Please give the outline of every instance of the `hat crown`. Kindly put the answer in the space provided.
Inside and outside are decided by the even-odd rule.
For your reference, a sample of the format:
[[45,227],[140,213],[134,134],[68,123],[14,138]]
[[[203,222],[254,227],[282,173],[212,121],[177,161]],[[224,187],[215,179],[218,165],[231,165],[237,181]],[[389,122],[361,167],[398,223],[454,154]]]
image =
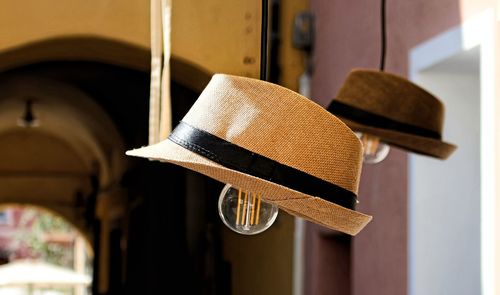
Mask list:
[[444,106],[442,102],[430,93],[404,78],[390,73],[371,70],[358,70],[351,71],[337,95],[335,99],[356,108],[403,123],[433,131],[439,134],[442,134],[444,119]]
[[360,141],[347,126],[320,106],[297,93],[278,85],[254,79],[216,73],[183,120],[185,122],[253,152],[327,181],[357,194],[362,162],[362,149]]

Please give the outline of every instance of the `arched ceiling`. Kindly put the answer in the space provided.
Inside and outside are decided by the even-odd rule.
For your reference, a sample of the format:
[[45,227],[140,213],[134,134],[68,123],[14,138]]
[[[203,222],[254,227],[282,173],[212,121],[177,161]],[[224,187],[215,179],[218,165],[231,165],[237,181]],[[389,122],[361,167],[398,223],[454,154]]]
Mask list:
[[68,143],[49,133],[44,132],[43,129],[36,128],[16,127],[7,132],[0,134],[0,173],[7,171],[19,172],[32,170],[37,171],[58,171],[62,166],[68,174],[90,173],[90,168],[83,162],[81,158]]
[[[120,177],[125,165],[123,161],[124,148],[122,140],[112,121],[98,105],[79,90],[65,84],[47,79],[22,76],[13,76],[0,78],[0,146],[5,152],[0,157],[0,169],[5,175],[10,171],[14,174],[18,171],[43,173],[59,172],[89,175],[98,171],[102,186],[107,186]],[[17,125],[18,120],[24,113],[26,99],[34,100],[33,111],[40,123],[40,127],[24,128]],[[69,177],[64,181],[74,183],[78,177]],[[12,176],[9,181],[17,181],[21,178]],[[10,159],[1,160],[2,156],[9,155]],[[22,164],[16,162],[25,159]]]
[[[123,141],[113,122],[94,100],[78,89],[68,84],[45,78],[23,74],[3,74],[0,78],[0,203],[32,204],[48,208],[62,215],[84,231],[86,222],[83,214],[87,209],[86,198],[93,190],[91,178],[93,174],[98,177],[101,190],[105,190],[119,182],[126,166],[125,149]],[[18,121],[24,113],[27,99],[33,100],[33,114],[39,122],[39,127],[23,127],[18,125]]]
[[[150,66],[150,51],[148,49],[131,44],[116,40],[106,39],[98,37],[79,36],[75,37],[54,38],[42,40],[25,44],[21,46],[0,51],[0,71],[4,71],[27,65],[50,61],[88,61],[120,66],[143,71],[148,71]],[[171,67],[172,79],[178,83],[200,93],[213,75],[211,72],[194,64],[193,63],[178,56],[171,56]]]
[[69,206],[74,206],[74,197],[77,189],[84,192],[89,190],[89,179],[92,172],[68,143],[53,135],[36,128],[28,128],[18,127],[7,132],[0,134],[0,201],[5,202],[13,202],[47,204],[51,203]]

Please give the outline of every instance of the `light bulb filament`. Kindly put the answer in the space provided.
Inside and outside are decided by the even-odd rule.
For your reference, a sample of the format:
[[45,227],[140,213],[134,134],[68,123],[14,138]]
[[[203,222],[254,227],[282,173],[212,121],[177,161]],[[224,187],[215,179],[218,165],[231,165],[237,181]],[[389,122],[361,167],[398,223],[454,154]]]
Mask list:
[[[258,225],[260,220],[261,195],[253,192],[253,197],[248,194],[252,194],[242,190],[238,189],[238,196],[236,216],[236,225],[242,225],[245,227],[252,225]],[[244,193],[243,202],[242,201],[242,194]]]
[[238,189],[238,195],[237,210],[236,221],[236,225],[239,225],[240,223],[240,214],[241,198],[241,193],[242,193],[240,189]]
[[242,214],[241,223],[243,225],[245,225],[246,216],[248,200],[248,193],[246,192],[244,192],[244,201],[242,210],[243,210]]
[[250,225],[254,225],[255,209],[256,197],[256,193],[253,193],[253,199],[252,201],[251,212]]
[[356,132],[356,134],[362,142],[363,146],[363,155],[364,163],[369,164],[373,164],[378,163],[385,159],[388,154],[390,149],[389,145],[382,141],[378,136],[366,133]]
[[376,153],[380,141],[379,137],[370,135],[365,133],[364,135],[363,133],[362,139],[363,145],[365,149],[365,154],[370,155],[372,155]]
[[259,224],[260,211],[261,203],[261,195],[259,192],[258,196],[257,205],[257,209],[256,220],[255,224]]

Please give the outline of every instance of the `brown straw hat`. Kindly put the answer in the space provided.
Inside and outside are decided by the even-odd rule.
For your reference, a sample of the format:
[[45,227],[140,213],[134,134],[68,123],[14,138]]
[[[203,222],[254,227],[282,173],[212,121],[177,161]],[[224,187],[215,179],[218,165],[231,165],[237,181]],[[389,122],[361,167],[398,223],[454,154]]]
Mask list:
[[444,142],[441,138],[444,120],[444,106],[442,102],[430,93],[404,78],[390,73],[373,70],[357,69],[350,72],[346,80],[338,93],[336,99],[328,106],[328,111],[337,116],[354,130],[377,136],[383,141],[410,151],[442,159],[446,159],[456,149],[455,145]]
[[248,191],[261,193],[264,200],[292,214],[333,229],[353,235],[357,234],[373,217],[354,211],[357,196],[362,160],[362,147],[358,138],[345,124],[318,105],[297,93],[283,87],[256,79],[220,74],[216,74],[183,119],[167,139],[159,143],[127,152],[127,155],[143,157],[171,163],[196,171],[220,181]]

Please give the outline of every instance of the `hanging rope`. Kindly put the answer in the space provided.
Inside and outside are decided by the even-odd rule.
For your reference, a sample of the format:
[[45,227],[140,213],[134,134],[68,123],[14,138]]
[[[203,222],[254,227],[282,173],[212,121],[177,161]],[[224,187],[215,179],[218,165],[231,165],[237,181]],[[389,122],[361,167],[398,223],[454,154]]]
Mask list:
[[151,71],[150,94],[149,129],[149,144],[153,144],[167,138],[171,130],[171,109],[170,86],[170,81],[171,29],[171,0],[151,0]]
[[261,21],[261,49],[260,56],[261,60],[260,65],[260,79],[266,81],[267,81],[267,57],[268,45],[267,47],[268,39],[267,35],[268,31],[268,0],[262,0]]
[[386,19],[386,5],[385,0],[381,0],[381,11],[380,9],[381,17],[381,48],[380,65],[379,67],[380,71],[384,71],[385,66],[386,48]]
[[151,14],[150,16],[151,20],[151,67],[150,94],[149,117],[149,144],[153,144],[159,142],[159,121],[160,117],[159,112],[160,107],[161,83],[162,52],[161,15],[161,4],[160,0],[151,0],[150,4]]
[[172,129],[171,99],[171,87],[170,83],[171,79],[170,70],[171,42],[171,26],[172,4],[172,0],[162,0],[162,12],[163,20],[162,18],[163,28],[163,67],[161,81],[161,101],[160,105],[159,140],[163,140],[167,138]]

